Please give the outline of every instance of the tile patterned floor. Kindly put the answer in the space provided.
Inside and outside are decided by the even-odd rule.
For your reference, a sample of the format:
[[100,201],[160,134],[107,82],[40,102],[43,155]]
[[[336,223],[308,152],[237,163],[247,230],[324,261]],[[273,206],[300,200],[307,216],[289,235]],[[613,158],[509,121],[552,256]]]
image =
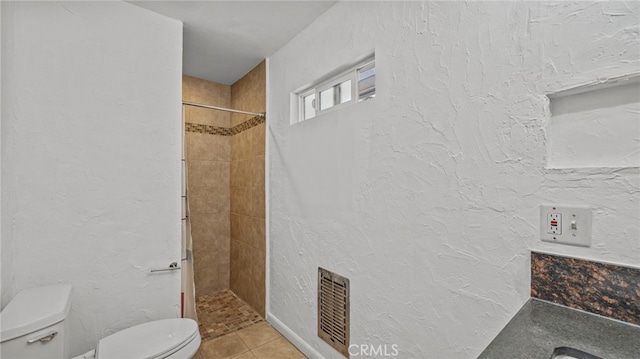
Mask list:
[[202,344],[193,359],[303,359],[307,358],[247,304],[227,289],[210,296],[202,296],[196,300],[196,307],[202,339]]
[[198,318],[200,331],[203,342],[210,339],[217,338],[265,321],[261,316],[246,303],[239,298],[231,290],[224,290],[211,295],[200,296],[196,301],[196,307]]
[[304,355],[288,341],[267,322],[263,322],[249,326],[246,328],[230,334],[203,342],[199,350],[192,359],[299,359],[307,359]]

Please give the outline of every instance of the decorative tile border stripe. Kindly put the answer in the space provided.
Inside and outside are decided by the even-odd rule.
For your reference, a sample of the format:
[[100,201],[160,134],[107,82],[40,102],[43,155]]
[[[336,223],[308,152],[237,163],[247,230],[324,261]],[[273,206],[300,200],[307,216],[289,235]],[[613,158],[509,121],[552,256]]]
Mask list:
[[242,132],[265,122],[265,116],[256,116],[250,119],[230,128],[215,126],[185,122],[185,131],[190,132],[203,133],[215,135],[228,136],[232,136],[238,134]]
[[531,296],[537,298],[573,308],[578,309],[634,324],[640,325],[640,269],[565,257],[531,252]]
[[265,119],[266,120],[264,116],[256,116],[252,118],[237,125],[232,127],[232,129],[233,135],[237,134],[256,126],[260,124],[265,123]]
[[208,125],[199,124],[186,122],[185,125],[185,131],[190,132],[203,133],[215,135],[228,136],[232,136],[232,129],[228,128],[221,127]]

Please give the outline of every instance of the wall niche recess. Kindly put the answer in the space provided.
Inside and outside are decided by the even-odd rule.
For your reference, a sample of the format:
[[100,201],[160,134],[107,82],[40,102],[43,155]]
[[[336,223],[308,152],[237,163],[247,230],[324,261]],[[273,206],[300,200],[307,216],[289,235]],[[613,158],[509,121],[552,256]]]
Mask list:
[[551,116],[547,126],[547,168],[553,169],[570,168],[615,168],[640,167],[640,74],[607,80],[596,84],[582,86],[549,95]]

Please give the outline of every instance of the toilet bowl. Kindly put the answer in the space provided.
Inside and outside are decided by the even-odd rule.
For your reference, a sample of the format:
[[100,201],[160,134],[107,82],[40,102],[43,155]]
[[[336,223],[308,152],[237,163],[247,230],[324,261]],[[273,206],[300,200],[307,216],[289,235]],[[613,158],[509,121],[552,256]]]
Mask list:
[[[0,312],[0,355],[3,359],[26,358],[57,358],[68,358],[68,342],[69,334],[67,317],[70,307],[71,285],[57,285],[23,290]],[[190,319],[173,318],[148,322],[122,330],[100,340],[95,349],[72,359],[191,359],[199,348],[201,341],[197,323]]]

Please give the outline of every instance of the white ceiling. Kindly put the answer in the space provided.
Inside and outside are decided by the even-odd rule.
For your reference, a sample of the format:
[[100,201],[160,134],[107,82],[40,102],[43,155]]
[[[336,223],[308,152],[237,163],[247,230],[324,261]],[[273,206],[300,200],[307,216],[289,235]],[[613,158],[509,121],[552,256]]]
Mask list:
[[184,22],[183,74],[229,85],[234,83],[264,59],[274,53],[335,3],[335,0],[312,1],[181,1],[128,1],[136,5]]

